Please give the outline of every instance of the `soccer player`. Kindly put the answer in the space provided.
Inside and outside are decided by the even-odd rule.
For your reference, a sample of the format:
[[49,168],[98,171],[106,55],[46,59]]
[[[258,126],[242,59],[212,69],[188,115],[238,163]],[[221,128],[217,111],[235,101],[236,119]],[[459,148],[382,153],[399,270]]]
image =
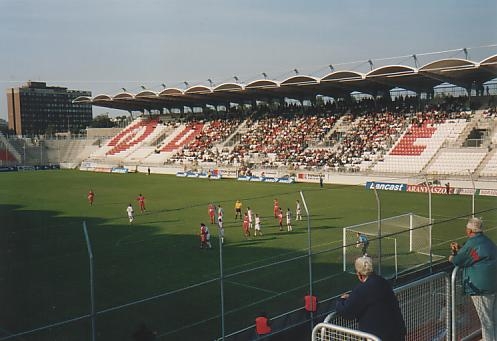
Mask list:
[[94,201],[94,195],[95,195],[92,189],[91,188],[87,195],[88,203],[89,201],[90,206],[92,206]]
[[220,237],[221,244],[224,244],[224,233],[223,220],[222,216],[219,216],[218,219],[219,239]]
[[293,229],[291,223],[291,213],[290,208],[287,208],[286,217],[287,231],[289,232],[293,231]]
[[214,224],[215,222],[215,214],[216,208],[214,204],[210,203],[208,205],[208,212],[210,219],[211,224]]
[[283,227],[282,223],[283,219],[283,213],[281,208],[279,208],[279,211],[277,216],[279,225],[279,231],[283,231]]
[[249,222],[249,229],[252,229],[253,227],[253,218],[252,211],[249,206],[247,209],[248,220]]
[[242,219],[242,214],[241,212],[242,204],[240,200],[236,200],[235,205],[235,221],[239,215],[239,218]]
[[273,207],[274,217],[277,218],[278,218],[279,211],[280,211],[278,199],[276,197],[273,202]]
[[260,218],[258,214],[255,214],[255,227],[254,236],[257,236],[259,233],[262,237],[261,226],[261,222]]
[[217,214],[219,218],[220,217],[224,219],[224,210],[219,203],[217,210]]
[[356,233],[357,238],[356,245],[357,248],[361,247],[362,249],[362,254],[366,256],[367,256],[367,250],[369,243],[367,236],[359,232]]
[[132,223],[134,219],[134,210],[130,202],[126,210],[128,217],[130,223]]
[[298,199],[296,201],[296,220],[300,220],[300,221],[302,220],[301,209],[301,205]]
[[135,199],[138,201],[140,208],[141,213],[145,213],[143,212],[147,209],[145,209],[145,197],[140,193],[138,197]]
[[242,225],[245,237],[250,237],[249,222],[248,218],[248,214],[246,212],[244,215],[243,223]]
[[200,235],[201,243],[200,248],[212,248],[212,246],[210,242],[210,233],[208,227],[203,223],[201,223],[200,226]]

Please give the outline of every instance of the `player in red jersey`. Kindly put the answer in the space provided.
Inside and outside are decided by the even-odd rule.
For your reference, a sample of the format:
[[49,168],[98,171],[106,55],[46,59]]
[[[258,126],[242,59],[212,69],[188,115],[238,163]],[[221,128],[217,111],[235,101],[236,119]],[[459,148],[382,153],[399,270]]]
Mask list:
[[138,197],[135,199],[138,201],[140,208],[141,213],[145,213],[143,212],[146,211],[145,204],[145,197],[140,193]]
[[279,213],[280,209],[278,200],[279,199],[275,198],[273,203],[273,207],[274,217],[277,218],[278,218]]
[[92,189],[90,189],[90,191],[88,193],[87,198],[90,205],[91,206],[93,205],[94,199],[94,195],[95,195]]
[[283,213],[281,207],[278,212],[278,216],[279,228],[280,231],[283,231],[283,227],[282,223],[283,219]]
[[249,220],[248,214],[246,212],[244,215],[243,221],[243,225],[242,225],[245,237],[250,237]]
[[208,228],[205,224],[201,223],[200,226],[200,248],[212,248],[212,246],[210,242],[210,233]]
[[215,214],[216,208],[214,204],[210,203],[208,205],[208,212],[210,219],[211,224],[214,224],[215,222]]

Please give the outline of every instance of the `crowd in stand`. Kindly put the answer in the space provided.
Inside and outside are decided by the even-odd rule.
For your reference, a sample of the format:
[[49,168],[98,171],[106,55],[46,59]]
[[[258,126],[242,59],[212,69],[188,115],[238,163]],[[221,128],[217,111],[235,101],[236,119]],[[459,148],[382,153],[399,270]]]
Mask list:
[[[434,111],[407,113],[377,112],[361,114],[344,114],[340,116],[325,110],[306,114],[286,108],[288,111],[262,112],[253,112],[241,125],[241,119],[219,119],[212,121],[200,135],[180,152],[171,159],[176,162],[211,162],[224,165],[245,166],[249,164],[256,164],[266,167],[277,167],[284,166],[291,170],[320,168],[339,171],[344,170],[350,171],[359,170],[361,164],[367,164],[382,157],[405,130],[409,123],[417,125],[441,123],[448,119],[468,118],[470,114],[463,112]],[[232,135],[235,142],[233,148],[223,148],[219,151],[215,146]],[[337,133],[335,125],[340,117],[344,131]],[[238,134],[232,134],[238,129]]]
[[[253,164],[265,167],[286,167],[290,170],[305,169],[324,169],[353,171],[366,168],[373,161],[381,159],[410,124],[419,126],[437,124],[448,119],[469,118],[469,112],[463,111],[468,106],[463,98],[446,99],[437,104],[424,105],[421,111],[419,101],[414,97],[404,97],[400,96],[394,99],[374,99],[366,98],[360,101],[351,101],[342,100],[324,103],[318,106],[282,105],[257,107],[248,112],[237,108],[232,108],[223,115],[202,115],[203,131],[173,156],[168,162],[183,164],[194,164],[209,163],[219,165],[231,165],[250,170]],[[187,119],[185,123],[198,122],[198,115]],[[495,110],[489,110],[484,115],[490,116],[495,115]]]
[[236,118],[230,119],[217,119],[207,122],[200,134],[193,141],[187,145],[179,152],[174,155],[171,159],[172,161],[185,160],[201,162],[214,162],[219,159],[220,154],[215,145],[227,139],[237,128],[241,124],[240,120]]

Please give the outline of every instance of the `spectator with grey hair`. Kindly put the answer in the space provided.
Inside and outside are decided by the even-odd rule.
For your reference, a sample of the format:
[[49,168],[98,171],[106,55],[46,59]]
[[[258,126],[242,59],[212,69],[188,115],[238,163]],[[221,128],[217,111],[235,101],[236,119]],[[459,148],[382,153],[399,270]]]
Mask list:
[[363,256],[355,259],[355,266],[356,274],[360,282],[350,293],[343,294],[337,302],[336,307],[336,311],[342,318],[350,320],[357,320],[359,325],[359,330],[372,334],[378,337],[383,341],[405,341],[406,329],[405,323],[399,305],[398,301],[392,288],[388,281],[382,277],[374,273],[373,263],[371,257],[367,256]]
[[463,269],[463,287],[465,295],[470,295],[479,317],[482,328],[482,339],[485,341],[497,341],[497,248],[496,244],[483,233],[483,227],[482,220],[478,218],[470,218],[466,225],[466,235],[468,238],[464,245],[462,246],[455,242],[451,242],[450,246],[452,251],[449,261]]

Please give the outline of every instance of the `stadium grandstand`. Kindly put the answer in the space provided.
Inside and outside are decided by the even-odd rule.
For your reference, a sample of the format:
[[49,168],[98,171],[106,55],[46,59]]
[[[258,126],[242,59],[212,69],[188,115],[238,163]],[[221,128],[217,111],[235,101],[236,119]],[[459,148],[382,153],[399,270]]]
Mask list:
[[[389,65],[373,68],[366,73],[349,70],[334,70],[321,77],[301,75],[295,69],[295,75],[282,80],[259,79],[248,83],[198,84],[184,89],[164,87],[161,91],[144,90],[135,94],[125,91],[112,95],[99,94],[94,97],[78,97],[74,102],[122,110],[130,113],[127,125],[119,129],[88,129],[86,136],[76,138],[69,136],[45,136],[23,137],[0,134],[0,160],[2,168],[50,165],[96,172],[136,172],[160,174],[219,174],[224,178],[237,178],[244,176],[291,178],[298,182],[319,182],[322,177],[327,184],[365,185],[366,181],[404,177],[417,184],[428,178],[437,183],[448,182],[455,188],[478,187],[496,191],[497,163],[497,54],[477,62],[466,59],[451,58],[432,61],[422,66]],[[331,340],[329,325],[319,325],[312,335],[314,340]],[[329,315],[331,304],[323,304],[320,309],[321,320],[340,324],[334,315]],[[420,295],[415,292],[424,282],[415,287],[408,284],[398,291],[398,295]],[[254,335],[251,327],[231,339],[253,339]],[[437,277],[427,284],[445,291],[445,282]],[[428,319],[435,320],[425,312],[407,311],[413,304],[402,306],[404,314],[424,314]],[[449,302],[437,302],[430,310],[447,309]],[[282,319],[274,324],[284,330],[287,320]],[[431,288],[421,292],[431,302]],[[429,340],[424,336],[410,336],[411,340]],[[442,340],[444,336],[437,339],[433,329],[430,340]],[[423,320],[416,330],[425,328]],[[305,315],[313,309],[295,314]],[[416,299],[408,296],[404,301]]]

